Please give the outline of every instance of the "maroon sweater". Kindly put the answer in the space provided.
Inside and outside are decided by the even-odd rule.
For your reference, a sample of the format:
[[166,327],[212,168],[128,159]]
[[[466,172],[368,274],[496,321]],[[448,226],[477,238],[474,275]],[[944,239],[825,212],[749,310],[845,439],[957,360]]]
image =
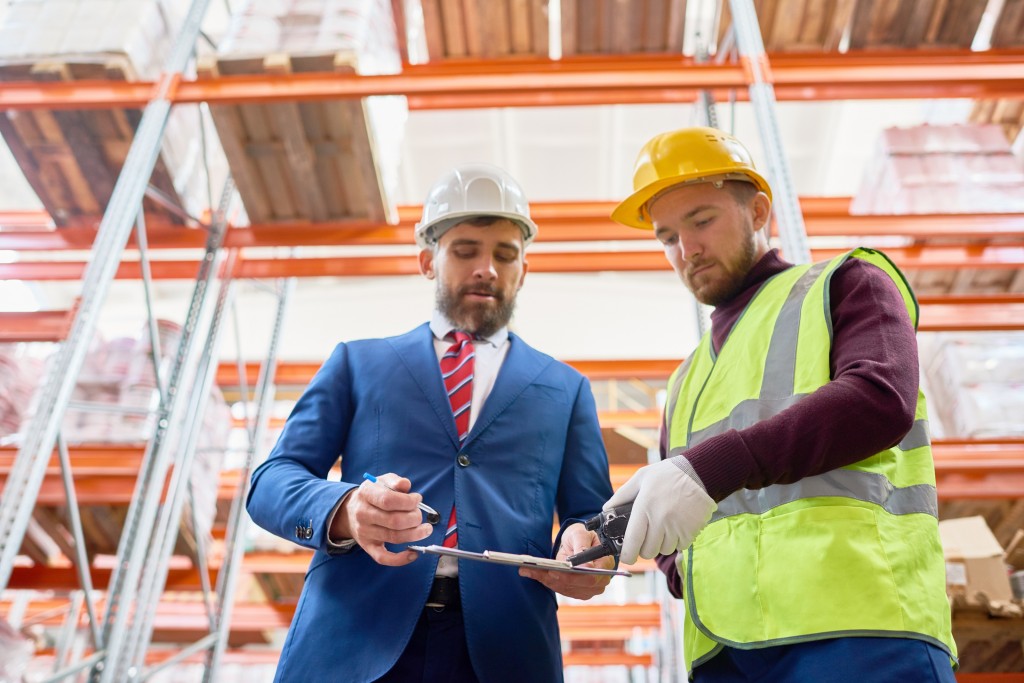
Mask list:
[[[852,258],[835,271],[829,289],[834,334],[830,357],[831,382],[779,414],[740,431],[733,430],[704,441],[684,453],[712,498],[719,501],[741,488],[758,489],[776,483],[785,484],[851,464],[899,443],[913,425],[919,381],[919,368],[915,333],[898,288],[884,271],[860,259]],[[792,266],[772,250],[756,263],[747,276],[741,294],[712,311],[712,342],[717,353],[742,311],[766,279]],[[655,558],[667,578],[671,594],[682,597],[674,554]],[[661,431],[661,456],[665,459],[667,435]]]

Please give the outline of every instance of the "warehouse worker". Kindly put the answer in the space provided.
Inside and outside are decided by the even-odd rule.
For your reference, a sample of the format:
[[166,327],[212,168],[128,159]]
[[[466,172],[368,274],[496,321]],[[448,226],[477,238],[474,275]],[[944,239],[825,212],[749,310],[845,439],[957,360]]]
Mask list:
[[[554,592],[585,600],[604,591],[608,576],[532,570],[419,553],[404,546],[411,543],[444,545],[473,552],[492,551],[562,558],[598,544],[597,536],[579,523],[597,513],[611,494],[608,463],[589,382],[576,371],[527,345],[507,328],[528,267],[523,252],[538,232],[519,184],[500,168],[467,164],[444,175],[431,189],[415,232],[421,272],[436,283],[436,306],[430,321],[402,336],[340,343],[301,396],[268,460],[254,472],[247,507],[256,524],[315,551],[282,653],[276,681],[424,681],[561,681],[562,663]],[[440,513],[440,523],[432,526],[417,506],[422,504]],[[326,480],[341,456],[341,482]],[[551,525],[557,513],[562,526],[553,546]],[[611,557],[594,565],[611,569]]]
[[917,303],[902,273],[880,252],[859,248],[822,263],[793,266],[767,245],[772,191],[739,140],[712,128],[691,128],[657,135],[642,148],[634,170],[634,193],[615,208],[612,217],[625,225],[653,231],[674,270],[699,302],[713,307],[710,331],[669,380],[662,430],[662,461],[641,468],[605,506],[633,503],[620,561],[655,557],[667,575],[671,592],[686,601],[683,641],[686,665],[696,682],[799,682],[952,681],[955,659],[938,528],[935,480],[915,339]]

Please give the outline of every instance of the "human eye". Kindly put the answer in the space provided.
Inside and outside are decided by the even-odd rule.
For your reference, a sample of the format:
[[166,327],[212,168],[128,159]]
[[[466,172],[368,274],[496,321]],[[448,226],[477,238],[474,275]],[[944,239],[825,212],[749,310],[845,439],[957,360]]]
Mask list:
[[715,219],[715,214],[705,214],[695,219],[694,224],[696,227],[701,228],[707,227],[713,223]]

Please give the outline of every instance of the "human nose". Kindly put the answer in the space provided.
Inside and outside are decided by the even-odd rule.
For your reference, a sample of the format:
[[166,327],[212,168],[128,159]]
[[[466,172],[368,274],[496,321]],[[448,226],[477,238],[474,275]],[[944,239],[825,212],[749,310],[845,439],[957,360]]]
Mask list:
[[679,243],[682,258],[686,261],[690,262],[694,262],[700,259],[703,249],[703,245],[695,237],[685,234],[680,236]]
[[481,257],[476,266],[474,274],[475,278],[483,280],[495,280],[497,277],[497,272],[493,256],[489,255],[485,255]]

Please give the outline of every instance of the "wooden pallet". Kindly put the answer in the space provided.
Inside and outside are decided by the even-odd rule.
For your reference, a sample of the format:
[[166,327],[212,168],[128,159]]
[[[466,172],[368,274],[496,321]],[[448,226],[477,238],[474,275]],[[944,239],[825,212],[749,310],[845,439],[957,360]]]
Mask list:
[[[251,222],[300,221],[320,222],[353,219],[386,222],[393,213],[385,195],[363,100],[334,100],[210,106],[211,112],[234,179]],[[197,70],[200,79],[247,74],[283,74],[317,72],[353,73],[352,56],[346,52],[303,57],[275,54],[257,58],[222,58],[201,60]]]
[[1013,142],[1024,128],[1024,100],[1014,99],[981,99],[976,101],[968,120],[973,123],[995,123],[1002,127],[1009,141]]
[[297,602],[304,584],[304,576],[284,573],[257,573],[252,576],[268,602],[279,603],[293,603]]
[[[850,21],[856,0],[753,0],[766,51],[773,52],[792,52],[837,51],[844,33]],[[728,0],[722,0],[722,14],[719,23],[719,35],[718,44],[721,45],[732,23]]]
[[954,611],[952,624],[954,638],[957,642],[961,673],[1016,672],[1024,671],[1024,619],[1009,617],[992,617],[980,611]]
[[[73,544],[74,537],[69,522],[66,508],[40,505],[33,510],[33,527],[46,535],[49,539],[44,545],[31,535],[25,535],[20,552],[28,556],[39,566],[51,566],[68,561],[74,561],[77,555]],[[79,510],[85,544],[86,553],[90,561],[98,555],[116,555],[121,535],[128,512],[128,505],[81,505]],[[175,545],[174,554],[191,558],[195,563],[198,553],[198,546],[194,532],[183,520]],[[55,544],[60,553],[55,555],[48,551]]]
[[966,49],[971,46],[988,2],[984,0],[858,0],[854,10],[850,30],[849,49],[871,49],[914,48],[925,47]]
[[561,0],[561,38],[563,55],[584,54],[681,53],[687,0]]
[[429,61],[438,61],[447,59],[535,55],[546,57],[549,53],[547,0],[422,0],[423,21]]
[[1024,46],[1024,0],[1004,0],[1001,11],[995,22],[991,42],[991,48],[1007,48]]
[[969,294],[975,295],[1024,293],[1024,270],[1008,268],[1004,269],[918,269],[907,271],[908,280],[918,296],[949,295]]
[[[0,116],[0,131],[31,187],[58,226],[74,223],[77,219],[98,217],[105,210],[142,115],[141,109],[56,110],[37,109],[3,112]],[[66,81],[89,80],[128,81],[139,80],[125,57],[113,56],[90,61],[72,61],[50,60],[0,65],[0,81]],[[181,203],[162,158],[156,163],[150,183],[174,203]],[[184,222],[178,215],[147,199],[145,205],[147,213],[165,218],[169,222],[180,224]]]

